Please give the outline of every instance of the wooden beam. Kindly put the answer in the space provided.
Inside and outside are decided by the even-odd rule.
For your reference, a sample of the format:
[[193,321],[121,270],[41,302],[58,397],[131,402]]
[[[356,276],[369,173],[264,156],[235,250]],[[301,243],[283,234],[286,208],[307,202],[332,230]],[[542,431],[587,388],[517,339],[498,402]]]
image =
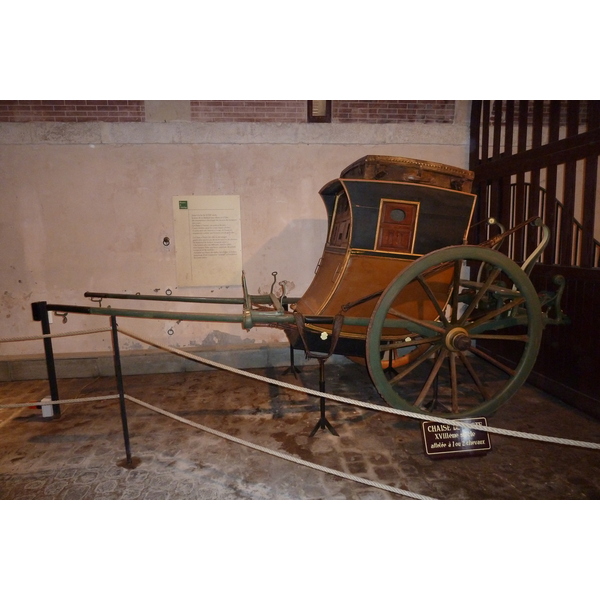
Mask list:
[[[577,178],[577,159],[570,155],[565,163],[565,171],[562,196],[563,202],[563,208],[561,218],[559,249],[559,264],[566,266],[576,266],[578,262],[577,239],[574,234],[575,203]],[[579,125],[579,101],[570,101],[567,110],[567,139],[572,139],[577,136]]]
[[[581,267],[594,267],[594,231],[596,211],[597,181],[598,165],[598,155],[586,158],[584,165],[584,185],[582,203],[582,232]],[[600,127],[600,103],[588,101],[588,128],[596,128]]]
[[563,164],[567,162],[580,160],[592,155],[600,155],[600,127],[569,138],[560,140],[541,147],[531,149],[519,154],[483,163],[473,169],[477,180],[487,180],[499,178],[508,173],[514,174],[525,173],[534,169]]

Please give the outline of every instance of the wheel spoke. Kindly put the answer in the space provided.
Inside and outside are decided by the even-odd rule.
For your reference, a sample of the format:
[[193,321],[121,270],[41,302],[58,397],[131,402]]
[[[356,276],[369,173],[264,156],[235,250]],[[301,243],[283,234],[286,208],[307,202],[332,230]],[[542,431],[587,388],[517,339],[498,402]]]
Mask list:
[[441,341],[441,336],[435,336],[428,338],[412,339],[408,341],[398,342],[393,342],[389,344],[385,344],[380,346],[380,351],[383,352],[403,348],[435,343]]
[[464,324],[467,320],[472,312],[477,306],[484,295],[488,290],[488,289],[501,271],[502,270],[496,266],[490,273],[488,277],[475,296],[463,314],[459,322],[460,325]]
[[430,322],[421,320],[411,317],[392,308],[390,308],[387,312],[392,315],[401,319],[415,324],[420,325],[426,328],[439,333],[445,333],[444,329]]
[[422,275],[418,275],[417,279],[430,300],[442,322],[444,326],[448,326],[448,322],[446,317],[435,296],[428,283],[424,279]]
[[457,322],[458,318],[458,299],[460,291],[461,261],[456,261],[454,266],[453,283],[452,297],[451,306],[451,321],[453,324]]
[[525,334],[521,335],[501,334],[472,334],[469,336],[473,339],[491,339],[506,341],[513,341],[526,342],[529,340],[529,336]]
[[393,386],[425,361],[432,354],[438,349],[438,346],[432,345],[432,347],[427,350],[418,358],[412,362],[404,369],[400,373],[390,380],[389,379],[389,384]]
[[511,368],[497,360],[487,353],[478,348],[473,345],[470,349],[473,353],[479,356],[491,364],[502,370],[511,376],[515,374],[515,370]]
[[415,407],[420,407],[424,400],[443,363],[443,362],[449,351],[443,347],[439,353],[435,363],[417,399],[414,404]]
[[496,317],[502,314],[511,310],[524,302],[524,298],[518,298],[499,308],[495,310],[488,312],[482,317],[477,320],[464,326],[468,329],[473,329],[484,323],[486,323],[492,320]]
[[451,385],[451,394],[452,412],[457,413],[459,409],[458,408],[458,385],[456,367],[456,356],[454,352],[450,352],[448,357],[450,365]]
[[485,402],[489,401],[491,397],[489,393],[480,379],[475,370],[470,360],[466,354],[462,352],[459,352],[459,357],[462,363],[469,373],[474,382],[482,396]]

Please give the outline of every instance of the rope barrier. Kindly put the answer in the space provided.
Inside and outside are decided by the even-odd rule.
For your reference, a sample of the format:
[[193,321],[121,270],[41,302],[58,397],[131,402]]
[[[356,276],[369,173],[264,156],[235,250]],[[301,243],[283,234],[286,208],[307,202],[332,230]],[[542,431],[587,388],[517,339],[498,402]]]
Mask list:
[[144,338],[134,333],[119,327],[119,332],[134,339],[183,357],[218,369],[227,371],[273,385],[312,395],[371,410],[379,411],[420,420],[436,422],[462,428],[478,430],[505,436],[586,448],[600,450],[600,443],[580,441],[515,431],[448,419],[431,415],[423,415],[386,406],[378,405],[306,388],[239,369],[197,356],[185,351]]
[[[229,371],[233,373],[265,382],[269,384],[352,405],[369,410],[384,412],[419,420],[436,422],[466,429],[470,429],[512,437],[598,450],[600,447],[599,443],[588,442],[534,434],[498,428],[444,418],[431,415],[424,415],[391,407],[373,404],[310,389],[245,371],[204,358],[199,357],[188,352],[147,339],[134,333],[119,327],[118,330],[129,337],[158,348],[217,369]],[[36,340],[47,338],[72,336],[112,331],[109,327],[71,332],[9,338],[0,338],[0,343],[8,342]],[[20,406],[22,405],[1,405],[0,409]],[[33,406],[41,405],[37,403]]]
[[129,395],[125,394],[125,398],[137,404],[150,410],[205,432],[250,448],[270,455],[291,462],[343,478],[377,488],[382,490],[420,500],[435,500],[435,498],[429,497],[360,477],[304,460],[289,454],[270,449],[244,440],[199,424],[195,422],[160,408],[156,407]]

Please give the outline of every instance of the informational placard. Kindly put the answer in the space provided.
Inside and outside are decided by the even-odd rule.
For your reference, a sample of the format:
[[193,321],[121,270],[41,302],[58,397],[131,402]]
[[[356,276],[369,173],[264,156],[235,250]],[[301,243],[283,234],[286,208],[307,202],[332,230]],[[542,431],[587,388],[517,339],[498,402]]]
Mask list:
[[239,196],[174,196],[173,201],[173,208],[175,231],[175,241],[178,287],[241,285],[242,262],[241,235],[240,200]]
[[[433,458],[446,458],[472,455],[492,450],[488,432],[447,424],[427,421],[422,423],[422,431],[426,454]],[[456,423],[468,423],[487,426],[487,420],[483,417],[469,419],[457,420]]]

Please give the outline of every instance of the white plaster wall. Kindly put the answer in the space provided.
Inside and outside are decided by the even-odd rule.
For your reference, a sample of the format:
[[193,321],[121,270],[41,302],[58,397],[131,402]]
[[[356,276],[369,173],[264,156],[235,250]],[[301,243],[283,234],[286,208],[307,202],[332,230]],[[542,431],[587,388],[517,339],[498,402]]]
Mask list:
[[[32,321],[30,303],[36,301],[65,304],[92,304],[83,295],[85,291],[152,294],[170,289],[177,295],[241,296],[241,287],[177,289],[171,199],[178,195],[239,195],[241,199],[243,260],[250,294],[270,289],[272,271],[294,284],[293,295],[301,295],[309,285],[325,241],[326,215],[318,191],[324,184],[339,176],[342,169],[365,154],[384,154],[426,159],[466,168],[468,161],[468,129],[465,118],[453,125],[227,124],[157,123],[121,124],[0,124],[0,338],[39,334],[40,325]],[[120,324],[158,341],[181,347],[241,343],[264,344],[286,341],[282,331],[257,327],[246,333],[236,324],[135,320],[120,319]],[[55,340],[55,353],[92,353],[111,350],[109,333]],[[239,312],[241,307],[208,306],[104,300],[103,305],[176,310]],[[54,316],[53,331],[59,332],[107,326],[108,318],[71,314],[66,324]],[[41,341],[0,344],[0,354],[7,356],[41,354]],[[124,350],[146,347],[132,340],[123,341]],[[162,245],[166,235],[173,241],[170,247]]]

